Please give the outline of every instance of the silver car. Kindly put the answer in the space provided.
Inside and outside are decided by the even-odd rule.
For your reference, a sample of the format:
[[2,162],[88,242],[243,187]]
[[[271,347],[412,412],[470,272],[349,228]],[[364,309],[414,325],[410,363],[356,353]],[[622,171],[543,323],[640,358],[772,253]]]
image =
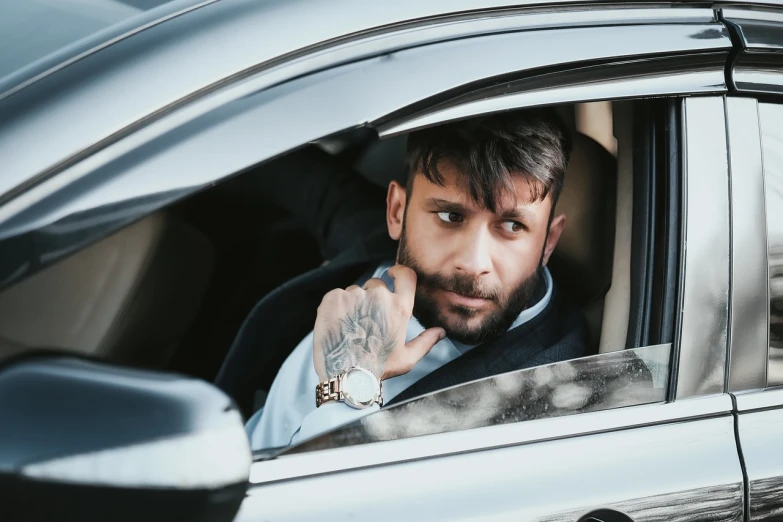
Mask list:
[[[331,0],[8,0],[0,5],[0,493],[4,520],[181,520],[218,521],[314,520],[757,521],[783,519],[783,286],[783,4],[768,1],[629,3],[505,0]],[[591,356],[500,375],[408,400],[289,448],[251,448],[242,423],[259,407],[285,354],[227,358],[230,343],[253,304],[286,281],[326,261],[296,219],[277,209],[259,209],[264,162],[312,144],[348,162],[370,182],[383,187],[402,169],[401,146],[411,130],[498,111],[554,105],[575,134],[575,147],[559,207],[570,219],[551,266],[582,308],[589,327]]]

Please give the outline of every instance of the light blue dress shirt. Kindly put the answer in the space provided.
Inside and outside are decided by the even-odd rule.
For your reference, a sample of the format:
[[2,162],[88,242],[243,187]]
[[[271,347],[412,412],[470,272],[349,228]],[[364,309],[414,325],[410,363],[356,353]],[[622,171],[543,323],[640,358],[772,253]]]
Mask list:
[[[302,441],[358,419],[379,410],[378,405],[359,410],[342,403],[328,403],[317,409],[315,403],[315,389],[319,381],[313,362],[313,332],[311,331],[298,345],[283,364],[272,385],[263,408],[256,412],[247,422],[246,428],[253,450],[285,446]],[[383,381],[383,399],[387,402],[426,375],[470,350],[472,346],[453,341],[447,337],[438,342],[425,357],[420,360],[409,373]],[[551,299],[553,283],[548,269],[543,268],[547,291],[543,298],[533,306],[523,310],[509,329],[514,328],[537,316],[548,304]],[[418,321],[412,317],[407,328],[406,343],[425,330]],[[389,279],[385,272],[393,263],[385,263],[377,268],[373,276]]]

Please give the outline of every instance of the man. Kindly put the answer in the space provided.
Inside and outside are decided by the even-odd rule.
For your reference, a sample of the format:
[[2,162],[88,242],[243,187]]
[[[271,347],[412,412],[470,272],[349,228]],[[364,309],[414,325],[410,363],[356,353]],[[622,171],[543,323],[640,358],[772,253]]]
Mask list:
[[[496,114],[418,131],[408,137],[408,178],[405,186],[391,181],[386,197],[386,232],[396,248],[396,255],[379,240],[364,241],[359,256],[356,249],[343,251],[327,241],[321,246],[337,251],[323,274],[303,277],[298,294],[323,295],[310,335],[299,334],[298,344],[276,375],[264,407],[247,423],[253,448],[281,447],[318,434],[377,410],[380,406],[483,377],[581,356],[585,350],[585,328],[582,316],[559,295],[546,266],[565,226],[565,216],[553,213],[562,186],[570,148],[567,131],[551,110]],[[289,208],[320,214],[323,219],[309,221],[315,233],[340,236],[336,243],[349,244],[353,235],[363,234],[361,222],[346,218],[346,200],[354,200],[356,211],[371,216],[373,207],[357,197],[356,176],[347,177],[342,169],[334,167],[317,188]],[[236,357],[264,308],[263,300],[244,325],[230,356]],[[278,165],[269,169],[280,177],[289,167],[288,176],[300,181],[303,168]],[[371,268],[371,277],[365,276],[357,279],[355,267]],[[341,282],[323,293],[325,281]],[[225,367],[218,379],[219,384],[230,377]],[[264,300],[284,302],[280,294]]]

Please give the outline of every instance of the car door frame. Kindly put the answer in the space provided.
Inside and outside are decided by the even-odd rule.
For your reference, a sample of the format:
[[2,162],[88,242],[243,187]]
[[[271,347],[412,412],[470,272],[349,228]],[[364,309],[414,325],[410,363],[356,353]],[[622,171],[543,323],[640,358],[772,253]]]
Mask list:
[[[674,403],[668,404],[633,407],[623,411],[602,412],[602,418],[619,418],[641,411],[675,412],[677,408],[694,407],[704,414],[674,415],[671,420],[676,423],[685,419],[721,422],[721,452],[730,461],[735,482],[731,483],[733,504],[732,516],[741,518],[743,493],[741,471],[737,457],[730,397],[724,393],[729,290],[728,179],[728,154],[714,154],[716,144],[725,143],[725,111],[721,97],[687,99],[683,117],[686,129],[687,208],[701,219],[687,219],[684,232],[689,248],[684,263],[685,277],[682,294],[682,318],[678,338],[680,345]],[[392,462],[428,460],[445,455],[434,446],[443,448],[445,440],[442,435],[381,443],[394,445],[395,454],[408,456],[379,461],[376,456],[391,449],[379,447],[342,448],[326,452],[255,463],[251,480],[256,488],[276,489],[280,484],[321,479],[338,471],[376,469]],[[557,88],[548,91],[546,102],[526,101],[525,92],[516,93],[500,102],[482,96],[467,115],[463,112],[444,112],[441,105],[435,108],[440,119],[432,120],[429,113],[418,113],[404,119],[402,124],[380,120],[381,134],[392,135],[422,126],[493,110],[575,100],[566,96],[559,100]],[[580,430],[535,439],[518,438],[495,446],[477,445],[476,438],[488,436],[481,428],[472,432],[449,433],[447,437],[462,440],[445,453],[452,456],[508,446],[516,446],[589,434]],[[548,427],[557,423],[577,425],[594,421],[599,414],[584,414],[568,419],[549,419]],[[270,498],[256,489],[256,494],[251,493],[245,509],[248,517]],[[716,303],[714,313],[705,315],[710,319],[705,325],[704,302]],[[534,423],[513,425],[508,430],[535,430]],[[702,269],[707,264],[716,265],[721,276]],[[723,175],[724,183],[715,183],[716,172]],[[615,431],[612,429],[598,428],[590,434]],[[704,338],[704,331],[714,332],[714,337]],[[623,428],[632,428],[635,424],[623,424]]]
[[[262,512],[282,516],[286,509],[273,500],[299,494],[300,483],[319,491],[332,476],[360,492],[362,483],[387,480],[382,469],[391,464],[417,466],[417,473],[429,473],[419,461],[429,461],[435,470],[440,468],[439,459],[448,462],[476,452],[492,453],[503,449],[539,446],[545,454],[551,441],[571,441],[565,444],[602,444],[594,438],[620,433],[636,433],[640,440],[645,438],[644,428],[679,425],[683,423],[708,423],[715,429],[708,452],[712,461],[728,464],[723,470],[710,470],[717,478],[732,474],[732,481],[719,487],[696,488],[671,494],[652,494],[646,497],[594,504],[587,502],[579,507],[557,513],[551,520],[570,520],[598,508],[609,508],[641,518],[650,506],[681,506],[686,503],[695,509],[667,513],[671,520],[691,520],[709,507],[695,499],[715,502],[721,506],[719,512],[729,520],[742,520],[744,492],[734,433],[731,398],[724,392],[729,281],[728,188],[728,161],[725,146],[725,123],[723,98],[714,97],[688,98],[683,104],[686,152],[684,169],[687,173],[685,214],[690,211],[700,219],[686,219],[683,237],[689,246],[683,262],[684,278],[681,293],[681,321],[677,335],[680,359],[672,392],[675,402],[641,406],[462,431],[284,456],[268,461],[255,462],[251,471],[251,491],[238,520],[252,520]],[[676,459],[693,463],[688,469],[707,469],[684,453]],[[363,502],[353,502],[352,509],[360,512],[369,506]],[[724,277],[703,268],[713,264]],[[716,146],[722,141],[724,154],[714,154]],[[298,516],[314,516],[315,512],[295,511]],[[704,314],[705,303],[714,303],[710,313]],[[532,514],[525,510],[515,515],[527,519]],[[724,183],[716,183],[716,173],[723,176]],[[473,460],[468,466],[480,466],[480,461]],[[513,473],[506,480],[520,480]],[[412,497],[411,502],[421,504],[421,499]],[[688,409],[689,413],[681,416],[682,409]],[[686,448],[691,443],[681,439]]]
[[[592,9],[552,11],[548,8],[497,13],[491,9],[452,19],[450,15],[370,32],[366,38],[347,37],[310,49],[308,53],[283,58],[273,67],[251,54],[241,58],[248,73],[211,79],[213,87],[205,90],[201,76],[176,78],[177,93],[188,93],[180,101],[166,100],[168,91],[150,95],[147,86],[168,78],[159,61],[191,60],[183,55],[182,39],[207,37],[203,24],[214,23],[213,38],[224,34],[228,17],[232,34],[255,33],[239,18],[246,6],[230,16],[213,9],[229,9],[217,2],[166,21],[86,57],[0,101],[0,153],[22,163],[7,166],[21,181],[0,198],[0,259],[12,249],[27,256],[0,264],[0,286],[10,284],[151,212],[305,142],[358,125],[376,127],[402,119],[417,108],[405,101],[443,95],[471,78],[418,92],[414,83],[403,84],[392,100],[360,98],[338,114],[315,116],[309,129],[264,130],[263,118],[286,118],[273,112],[283,98],[294,99],[293,90],[303,88],[302,78],[323,82],[323,75],[339,74],[368,60],[393,65],[396,57],[444,46],[517,37],[527,48],[531,32],[549,40],[552,49],[535,55],[508,56],[508,65],[490,54],[480,61],[473,57],[474,67],[483,67],[486,79],[511,71],[538,73],[545,57],[556,58],[561,73],[566,73],[570,65],[662,57],[665,61],[687,60],[688,53],[713,60],[707,68],[679,67],[664,85],[637,87],[640,78],[627,68],[605,88],[623,96],[661,95],[722,92],[725,82],[714,61],[723,59],[731,43],[710,8],[619,8],[597,6]],[[138,84],[139,92],[126,107],[113,111],[104,106],[106,89],[118,89],[117,81],[129,89]],[[577,32],[597,43],[594,50],[561,47],[564,40],[553,38],[560,31]],[[629,32],[625,40],[637,39],[632,45],[600,47],[600,33],[609,29]],[[62,221],[79,230],[74,239],[40,231]],[[286,110],[322,114],[325,107],[309,102]],[[83,114],[79,133],[65,132],[74,114]],[[552,91],[544,88],[534,93],[540,105]],[[347,88],[333,77],[333,97]],[[135,122],[120,128],[114,118]],[[441,75],[455,80],[458,68]],[[28,147],[39,141],[45,145],[32,152]],[[176,33],[185,27],[191,32],[186,38]],[[561,92],[559,101],[566,101],[567,93]]]
[[783,376],[770,373],[770,293],[764,152],[763,147],[762,103],[783,104],[783,10],[771,8],[748,9],[736,7],[723,10],[722,15],[739,46],[731,65],[732,96],[727,99],[727,126],[731,161],[732,235],[732,290],[730,324],[730,359],[727,388],[736,404],[738,442],[744,467],[747,496],[746,519],[752,521],[773,519],[783,508],[783,459],[776,449],[783,432]]
[[[698,463],[718,462],[721,467],[712,474],[726,480],[721,486],[729,519],[742,494],[729,397],[724,394],[729,280],[728,273],[728,183],[715,183],[715,174],[728,176],[726,153],[704,162],[726,138],[722,94],[726,90],[722,60],[732,48],[726,33],[710,9],[660,9],[651,17],[647,10],[622,9],[628,19],[603,19],[600,7],[579,12],[595,15],[596,25],[559,28],[572,13],[549,12],[532,25],[537,40],[548,37],[561,42],[551,50],[560,54],[563,68],[554,72],[564,80],[555,88],[538,83],[541,64],[508,61],[478,51],[490,51],[492,42],[509,41],[531,44],[525,30],[509,31],[509,18],[475,19],[461,29],[491,35],[440,39],[420,48],[410,44],[410,33],[403,33],[406,44],[396,51],[378,52],[377,40],[367,40],[374,56],[285,82],[289,70],[251,77],[222,78],[221,88],[195,97],[186,105],[148,111],[139,122],[96,141],[77,157],[66,155],[54,167],[44,167],[0,209],[3,238],[23,238],[51,224],[110,207],[113,213],[102,220],[102,235],[265,159],[281,154],[301,143],[352,127],[368,125],[386,134],[426,124],[462,116],[456,113],[421,114],[422,106],[457,111],[467,103],[448,104],[469,81],[455,78],[450,85],[426,85],[425,91],[403,92],[407,98],[380,107],[378,99],[352,97],[350,75],[392,66],[398,62],[456,45],[472,48],[485,62],[484,76],[474,80],[495,80],[503,73],[536,72],[517,92],[501,93],[471,101],[471,113],[595,99],[703,94],[685,101],[685,211],[699,211],[699,219],[686,219],[682,237],[689,245],[683,260],[682,303],[676,343],[672,403],[641,406],[383,443],[329,451],[378,453],[391,445],[396,449],[421,445],[431,448],[411,460],[449,467],[459,456],[488,454],[506,449],[524,451],[584,440],[603,446],[600,436],[629,442],[641,451],[652,451],[665,431],[681,430],[683,423],[708,427],[706,433],[719,434],[703,446]],[[340,100],[344,112],[332,118],[323,116],[294,138],[283,131],[261,145],[237,138],[266,121],[276,121],[308,102],[312,110],[331,95]],[[256,480],[250,500],[283,484],[304,484],[331,476],[324,453],[298,456],[317,463],[319,470],[283,480]],[[580,40],[573,35],[591,35],[607,47],[601,53],[573,59]],[[475,446],[477,437],[502,427],[512,438],[492,449]],[[448,456],[436,455],[433,448],[451,438],[462,440],[463,447]],[[708,261],[717,262],[727,274],[707,281],[699,266]],[[204,157],[217,147],[231,159],[221,158],[220,164],[204,162]],[[189,180],[180,175],[160,180],[174,166],[188,166]],[[693,52],[712,57],[704,68],[694,70]],[[369,466],[359,459],[354,469],[395,470],[395,465]],[[437,53],[418,63],[422,71],[439,63]],[[666,81],[642,67],[632,61],[654,63]],[[177,18],[180,22],[191,16],[203,16],[218,2]],[[530,17],[537,13],[517,13],[518,21],[530,32]],[[111,47],[95,55],[97,65],[111,57]],[[274,466],[273,462],[255,462],[252,473]],[[655,434],[637,443],[633,439],[639,430]],[[315,52],[309,65],[324,64],[325,57]],[[689,457],[673,443],[667,447],[684,460]],[[636,498],[636,510],[649,503],[649,495]],[[689,490],[688,498],[705,494],[703,486]],[[634,22],[632,14],[647,14],[644,23]],[[703,314],[704,303],[714,303],[713,313]],[[587,78],[593,95],[579,89]],[[303,62],[291,62],[288,67],[301,72]],[[311,98],[317,87],[325,88],[323,97]],[[715,332],[715,339],[704,340],[703,330]],[[363,47],[351,41],[350,55]],[[726,205],[706,196],[718,193]],[[613,73],[605,78],[596,63]],[[529,436],[536,428],[550,435]],[[500,19],[503,33],[491,30]],[[481,105],[501,99],[500,105]],[[659,473],[653,479],[669,479]]]

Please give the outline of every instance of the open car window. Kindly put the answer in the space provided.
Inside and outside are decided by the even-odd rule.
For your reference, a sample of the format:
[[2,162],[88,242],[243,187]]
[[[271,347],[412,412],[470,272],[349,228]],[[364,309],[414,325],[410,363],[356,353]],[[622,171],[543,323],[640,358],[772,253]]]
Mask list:
[[499,375],[442,390],[398,404],[282,451],[258,453],[264,457],[291,454],[434,434],[598,411],[666,401],[671,344],[666,344],[613,352],[536,367]]
[[[617,157],[604,158],[611,153],[583,134],[580,139],[592,143],[591,147],[577,145],[570,161],[559,209],[571,220],[548,266],[559,288],[576,302],[585,317],[589,340],[586,357],[513,371],[426,394],[384,409],[306,440],[294,440],[295,445],[288,448],[265,448],[251,435],[257,459],[459,431],[670,401],[670,383],[680,271],[680,158],[682,100],[674,98],[664,100],[611,102],[609,131],[617,137]],[[386,165],[393,164],[394,150],[380,156]],[[585,130],[577,117],[574,122],[576,133]],[[566,116],[572,106],[559,106]],[[590,154],[596,147],[601,148],[601,154]],[[251,419],[249,433],[256,433]],[[261,403],[253,409],[260,414]],[[585,253],[585,241],[591,246]]]

